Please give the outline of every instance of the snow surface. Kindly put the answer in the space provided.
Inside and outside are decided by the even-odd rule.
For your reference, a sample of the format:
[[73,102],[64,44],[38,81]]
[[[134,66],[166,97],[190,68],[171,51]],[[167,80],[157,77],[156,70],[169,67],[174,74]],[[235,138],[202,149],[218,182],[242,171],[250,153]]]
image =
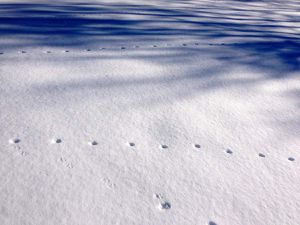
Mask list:
[[167,0],[147,1],[15,1],[4,2],[0,0],[0,115],[0,225],[89,225],[102,224],[163,225],[167,224],[248,225],[300,225],[300,101],[300,80],[299,1],[203,1],[171,1]]

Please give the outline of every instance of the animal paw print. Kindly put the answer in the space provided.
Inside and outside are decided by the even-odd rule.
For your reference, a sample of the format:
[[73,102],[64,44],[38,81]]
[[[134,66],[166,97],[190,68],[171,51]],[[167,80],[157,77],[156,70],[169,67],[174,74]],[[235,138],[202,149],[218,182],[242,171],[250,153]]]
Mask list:
[[158,202],[157,208],[160,210],[170,210],[171,208],[171,203],[169,201],[165,200],[163,195],[158,193],[156,194],[154,194],[154,198],[156,198],[157,199],[159,203]]
[[92,146],[94,146],[98,145],[98,142],[94,140],[95,141],[90,141],[88,144]]
[[73,163],[67,161],[64,157],[60,157],[60,162],[65,166],[70,169],[74,167],[73,164]]
[[25,156],[29,155],[29,153],[24,151],[22,151],[21,154],[21,156],[25,157]]
[[233,154],[233,151],[231,149],[227,149],[226,152],[228,154]]
[[62,143],[62,139],[58,138],[53,138],[50,142],[53,144],[58,144]]
[[111,189],[116,187],[116,184],[110,180],[110,179],[106,177],[107,178],[103,178],[103,182],[105,183],[107,187],[111,188]]
[[194,148],[199,149],[201,148],[201,145],[199,144],[194,144]]
[[14,138],[16,139],[10,139],[9,142],[11,144],[18,144],[22,141],[18,138]]
[[21,148],[21,146],[19,145],[21,141],[19,138],[13,138],[15,139],[11,139],[9,140],[9,144],[13,145],[14,149],[20,150]]
[[164,198],[162,194],[158,193],[156,193],[155,195],[154,193],[154,198],[161,200]]
[[128,146],[131,147],[135,147],[135,143],[133,142],[128,142]]
[[164,149],[168,149],[168,145],[164,144],[163,144],[159,146],[161,147],[159,148]]
[[160,203],[158,207],[159,207],[160,210],[167,210],[171,209],[171,204],[169,202],[165,201],[161,203]]

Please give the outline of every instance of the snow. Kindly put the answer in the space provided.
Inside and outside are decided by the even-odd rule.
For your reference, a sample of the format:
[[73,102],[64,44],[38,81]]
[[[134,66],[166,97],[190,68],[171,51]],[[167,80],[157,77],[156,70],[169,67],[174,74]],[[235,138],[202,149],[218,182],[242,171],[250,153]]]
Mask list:
[[[298,29],[299,3],[295,1],[191,1],[86,1],[6,1],[0,0],[1,25],[0,30],[0,103],[0,225],[63,224],[69,225],[120,224],[173,224],[246,225],[250,224],[293,225],[300,224],[300,194],[299,190],[300,148],[299,74],[300,48]],[[68,26],[58,21],[65,16],[69,18]]]

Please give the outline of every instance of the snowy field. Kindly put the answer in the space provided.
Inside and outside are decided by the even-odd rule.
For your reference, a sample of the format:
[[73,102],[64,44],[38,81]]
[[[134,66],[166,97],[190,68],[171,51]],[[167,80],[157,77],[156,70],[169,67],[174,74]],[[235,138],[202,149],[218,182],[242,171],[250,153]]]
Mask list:
[[84,1],[0,0],[0,225],[174,225],[300,225],[300,2],[296,0],[190,0],[105,0]]

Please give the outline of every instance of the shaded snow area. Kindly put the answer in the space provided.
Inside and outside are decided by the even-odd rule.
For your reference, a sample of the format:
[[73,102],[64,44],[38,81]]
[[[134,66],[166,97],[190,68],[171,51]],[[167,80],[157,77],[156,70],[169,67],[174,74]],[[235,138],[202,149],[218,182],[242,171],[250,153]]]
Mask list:
[[0,225],[174,225],[300,225],[300,26],[300,1],[187,0],[67,1],[0,1],[0,210]]

